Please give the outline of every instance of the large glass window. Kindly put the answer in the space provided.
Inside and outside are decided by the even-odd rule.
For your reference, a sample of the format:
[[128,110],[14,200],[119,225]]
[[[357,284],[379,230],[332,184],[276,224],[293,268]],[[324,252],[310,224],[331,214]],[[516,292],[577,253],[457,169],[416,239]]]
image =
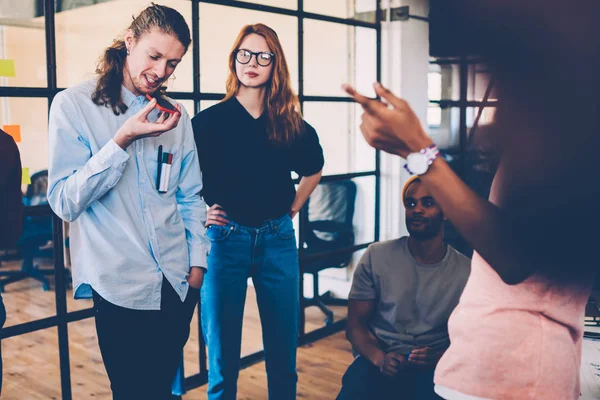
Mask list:
[[39,6],[40,2],[28,1],[19,2],[18,6],[16,1],[1,1],[0,6],[0,87],[45,87],[47,82],[45,24],[43,8]]
[[[304,23],[304,39],[305,43],[304,56],[304,94],[318,96],[343,96],[341,85],[345,83],[349,83],[355,86],[359,92],[369,96],[375,96],[372,85],[377,76],[376,33],[373,29],[349,26],[328,22],[306,19]],[[320,45],[324,39],[332,46],[324,46]]]
[[[431,59],[428,78],[428,93],[430,101],[427,116],[427,124],[430,135],[446,156],[451,166],[471,188],[483,197],[488,196],[497,165],[497,155],[494,149],[494,132],[493,125],[497,99],[492,77],[486,66],[469,59]],[[470,247],[452,226],[449,222],[446,226],[446,240],[456,248],[468,255],[471,251]],[[489,90],[487,102],[483,102]]]
[[375,150],[366,143],[358,127],[360,123],[361,108],[354,103],[342,102],[305,102],[304,107],[304,117],[317,131],[324,152],[325,160],[324,173],[328,175],[375,170]]
[[[431,64],[429,74],[429,84],[428,88],[429,96],[429,100],[460,100],[460,63],[453,63]],[[471,101],[482,101],[486,90],[491,80],[491,74],[486,65],[482,64],[470,64],[464,67],[467,72],[467,95],[466,100]],[[492,101],[497,100],[496,94],[493,87],[488,100]]]
[[[448,150],[457,150],[460,146],[460,108],[456,107],[448,107],[442,108],[434,104],[430,104],[428,111],[428,125],[431,136],[441,149]],[[493,121],[493,117],[495,113],[495,107],[485,107],[482,111],[477,126],[476,131],[487,131]],[[466,116],[467,140],[471,142],[471,130],[479,112],[479,107],[466,107]],[[480,137],[478,134],[478,141]]]
[[[147,0],[12,1],[0,1],[0,127],[14,137],[20,150],[24,176],[22,188],[24,206],[23,235],[15,249],[0,249],[0,285],[7,310],[7,320],[3,333],[4,384],[3,395],[7,398],[101,398],[110,396],[109,383],[98,346],[93,318],[92,300],[74,300],[70,271],[77,268],[70,258],[71,224],[59,220],[47,205],[48,133],[48,110],[56,92],[93,78],[100,58],[113,40],[122,38],[133,17],[149,5]],[[350,286],[353,267],[366,246],[378,238],[378,177],[377,152],[367,145],[359,131],[361,108],[350,101],[340,88],[343,83],[353,84],[361,92],[374,97],[372,84],[377,78],[380,65],[377,39],[380,27],[375,24],[377,4],[375,0],[304,1],[304,10],[298,10],[298,0],[249,0],[224,4],[198,0],[164,0],[159,3],[175,8],[185,17],[192,34],[192,44],[167,85],[168,91],[193,118],[195,112],[217,104],[225,92],[229,52],[241,28],[246,24],[265,23],[276,31],[284,49],[294,91],[299,94],[304,117],[316,129],[325,153],[324,177],[312,197],[312,207],[305,207],[294,220],[299,247],[307,248],[306,233],[313,229],[300,222],[303,217],[325,215],[335,219],[344,216],[345,242],[321,249],[320,255],[328,259],[343,245],[343,259],[336,265],[322,264],[317,275],[322,285],[317,294],[331,291],[334,297],[346,297]],[[187,388],[206,383],[206,351],[197,313],[193,316],[190,337],[184,351],[183,367]],[[261,327],[254,288],[249,283],[243,329],[242,366],[257,360],[263,350]],[[327,332],[343,329],[347,306],[331,305],[334,316],[325,328],[325,316],[318,307],[304,307],[301,342],[310,340],[303,334],[324,328]],[[312,297],[312,274],[304,275],[303,297]],[[45,24],[46,13],[54,20],[53,32]],[[56,60],[55,65],[48,65],[47,54]],[[44,4],[53,4],[54,10],[44,10]],[[55,267],[64,272],[55,276]]]
[[[290,72],[293,89],[298,91],[298,42],[297,37],[298,31],[297,18],[284,15],[211,4],[200,4],[200,87],[203,92],[225,93],[225,84],[229,71],[228,63],[230,52],[235,41],[242,27],[249,24],[263,23],[275,30],[282,45]],[[226,25],[222,21],[227,21]]]
[[[55,295],[52,289],[54,270],[54,250],[52,244],[53,228],[52,217],[49,211],[44,215],[34,214],[28,206],[22,221],[22,233],[16,246],[10,249],[0,249],[0,287],[2,291],[7,312],[7,320],[5,326],[12,326],[56,315]],[[46,196],[48,159],[48,98],[0,97],[0,128],[9,133],[14,139],[19,149],[23,169],[22,200],[24,205],[42,207],[47,204]]]
[[47,136],[48,128],[48,100],[44,98],[8,97],[0,97],[0,128],[12,135],[16,142],[21,154],[22,167],[28,168],[29,173],[33,174],[48,168],[48,140]]
[[304,10],[308,12],[347,19],[357,19],[370,22],[375,22],[375,18],[376,0],[329,0],[325,1],[319,0],[304,0]]
[[[55,17],[56,33],[57,87],[68,87],[85,80],[93,78],[98,63],[106,48],[110,46],[115,39],[121,39],[131,23],[132,17],[148,6],[148,2],[144,0],[111,0],[102,2],[94,1],[75,2],[70,9],[57,13]],[[176,72],[167,83],[168,91],[189,92],[193,90],[192,56],[190,48],[177,68]],[[191,2],[182,0],[164,0],[160,4],[176,8],[183,15],[191,30],[192,25],[191,16]]]
[[245,0],[248,2],[269,6],[290,9],[297,9],[298,1],[296,0]]

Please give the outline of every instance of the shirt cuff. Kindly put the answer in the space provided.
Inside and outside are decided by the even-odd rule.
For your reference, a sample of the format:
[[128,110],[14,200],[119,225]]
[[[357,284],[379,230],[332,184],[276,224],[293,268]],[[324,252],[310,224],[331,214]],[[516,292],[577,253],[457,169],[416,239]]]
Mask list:
[[199,267],[208,270],[207,256],[207,252],[206,248],[202,245],[190,248],[190,267]]

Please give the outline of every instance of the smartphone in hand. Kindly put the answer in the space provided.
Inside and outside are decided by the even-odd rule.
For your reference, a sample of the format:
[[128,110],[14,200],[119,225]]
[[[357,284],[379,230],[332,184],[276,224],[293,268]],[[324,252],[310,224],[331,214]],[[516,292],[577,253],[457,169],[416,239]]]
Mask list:
[[[157,101],[156,106],[160,111],[165,112],[171,114],[175,114],[180,112],[175,108],[175,106],[165,99],[157,96],[158,97],[155,97]],[[154,98],[149,94],[146,94],[146,98],[150,101]]]

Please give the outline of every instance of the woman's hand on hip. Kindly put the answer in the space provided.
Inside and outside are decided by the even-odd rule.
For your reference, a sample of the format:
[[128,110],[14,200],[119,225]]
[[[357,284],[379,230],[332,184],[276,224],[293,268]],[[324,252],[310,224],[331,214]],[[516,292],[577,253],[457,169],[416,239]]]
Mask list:
[[205,225],[207,227],[211,225],[224,226],[229,223],[226,212],[222,209],[220,205],[215,204],[209,208],[207,212],[207,219]]

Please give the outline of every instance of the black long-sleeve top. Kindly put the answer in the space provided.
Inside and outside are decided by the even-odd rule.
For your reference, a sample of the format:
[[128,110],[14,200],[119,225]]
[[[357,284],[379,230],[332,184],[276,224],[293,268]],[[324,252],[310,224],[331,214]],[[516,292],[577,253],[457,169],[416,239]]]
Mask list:
[[16,243],[22,230],[22,198],[21,185],[22,173],[20,155],[18,148],[12,137],[0,129],[0,249],[9,248],[13,247]]
[[235,97],[211,107],[201,112],[192,119],[192,123],[203,177],[203,188],[201,194],[208,205],[219,204],[231,219],[243,225],[254,227],[261,226],[266,220],[280,217],[289,211],[295,197],[295,188],[291,175],[291,170],[302,176],[310,176],[320,171],[324,165],[323,153],[317,134],[313,127],[304,121],[304,131],[293,143],[286,145],[276,144],[268,139],[266,113],[256,119],[251,116]]

